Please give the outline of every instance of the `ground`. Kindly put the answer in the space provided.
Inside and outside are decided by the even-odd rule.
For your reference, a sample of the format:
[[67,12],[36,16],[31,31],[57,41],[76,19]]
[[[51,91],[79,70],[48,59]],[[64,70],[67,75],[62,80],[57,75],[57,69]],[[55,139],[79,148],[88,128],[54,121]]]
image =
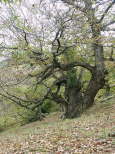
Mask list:
[[47,117],[47,118],[40,122],[39,121],[28,124],[24,126],[10,129],[5,131],[0,134],[0,154],[55,154],[115,154],[115,137],[111,137],[111,133],[115,133],[115,108],[114,99],[112,103],[107,103],[97,104],[85,113],[79,118],[74,119],[70,120],[61,120],[59,119],[60,113],[53,113]]

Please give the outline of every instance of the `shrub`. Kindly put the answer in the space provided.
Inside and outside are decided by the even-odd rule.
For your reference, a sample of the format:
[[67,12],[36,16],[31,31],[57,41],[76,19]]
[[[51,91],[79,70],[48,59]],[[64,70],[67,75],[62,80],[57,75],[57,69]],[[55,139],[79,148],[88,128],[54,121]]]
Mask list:
[[41,107],[42,114],[43,113],[47,113],[59,111],[59,105],[55,102],[50,100],[46,100]]

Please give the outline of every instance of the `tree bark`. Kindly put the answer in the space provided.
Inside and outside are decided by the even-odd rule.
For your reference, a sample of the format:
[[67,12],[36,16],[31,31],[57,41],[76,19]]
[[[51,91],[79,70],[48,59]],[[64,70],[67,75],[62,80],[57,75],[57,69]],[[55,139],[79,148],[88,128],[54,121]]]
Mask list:
[[65,112],[64,117],[67,118],[72,118],[79,117],[81,114],[83,110],[83,101],[82,94],[79,89],[74,87],[72,88],[68,88],[67,90],[68,104],[66,104],[65,108]]
[[98,74],[98,77],[95,73],[95,75],[93,75],[91,79],[84,95],[84,109],[86,109],[90,107],[94,104],[94,100],[96,95],[99,91],[99,90],[103,88],[105,84],[105,80],[103,76],[100,75],[102,74]]

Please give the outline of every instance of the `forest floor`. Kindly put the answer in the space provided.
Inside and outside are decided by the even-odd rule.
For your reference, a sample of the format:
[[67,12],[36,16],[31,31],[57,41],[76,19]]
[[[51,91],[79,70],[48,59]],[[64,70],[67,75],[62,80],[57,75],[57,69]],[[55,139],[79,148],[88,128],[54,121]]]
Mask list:
[[47,118],[42,121],[40,121],[34,122],[18,128],[13,128],[5,131],[0,134],[0,154],[115,154],[115,134],[111,137],[111,133],[115,133],[115,107],[114,101],[111,103],[104,103],[95,105],[89,110],[85,113],[79,118],[74,119],[70,120],[61,120],[59,119],[60,113],[53,113],[47,117]]

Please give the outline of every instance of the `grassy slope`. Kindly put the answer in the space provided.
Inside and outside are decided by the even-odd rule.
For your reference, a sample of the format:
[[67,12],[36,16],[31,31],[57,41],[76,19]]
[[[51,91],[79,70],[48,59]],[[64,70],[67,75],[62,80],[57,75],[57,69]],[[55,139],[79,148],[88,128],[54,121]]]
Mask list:
[[55,113],[54,113],[46,118],[45,120],[40,122],[36,122],[17,128],[10,129],[0,134],[0,154],[8,154],[6,153],[13,154],[48,154],[91,154],[89,153],[96,154],[94,153],[99,154],[97,153],[103,154],[107,153],[110,154],[114,154],[115,152],[115,137],[108,137],[108,133],[115,132],[115,108],[114,99],[111,103],[107,104],[98,104],[96,105],[84,114],[79,118],[71,120],[59,120],[59,114]]

